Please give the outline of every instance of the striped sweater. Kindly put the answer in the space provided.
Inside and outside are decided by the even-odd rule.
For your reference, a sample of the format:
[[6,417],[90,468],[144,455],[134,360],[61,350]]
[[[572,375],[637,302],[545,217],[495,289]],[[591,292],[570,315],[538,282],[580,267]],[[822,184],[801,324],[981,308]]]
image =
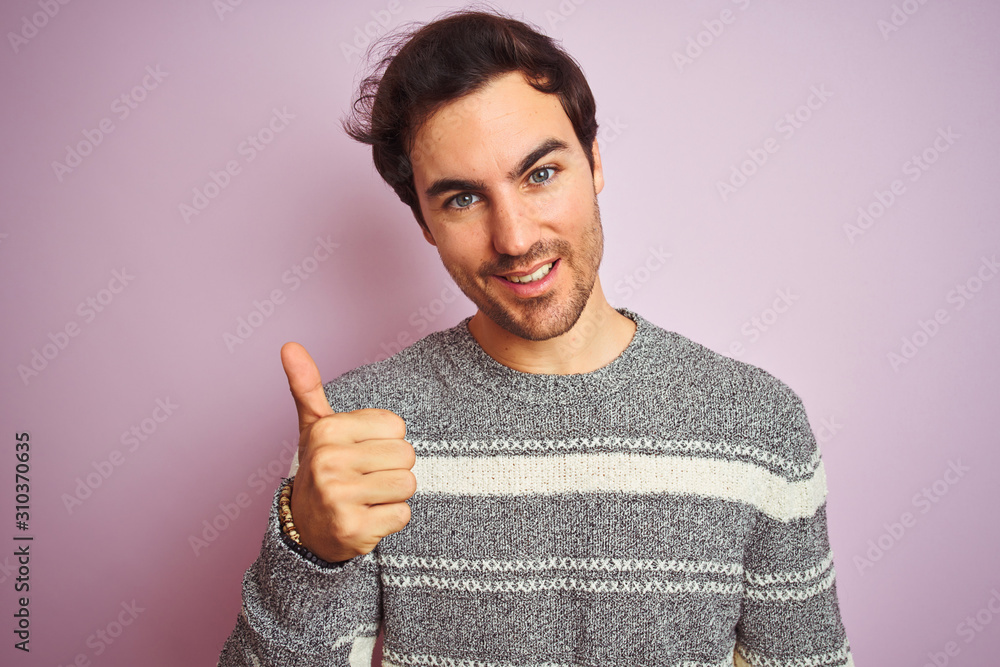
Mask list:
[[401,531],[384,537],[372,552],[329,568],[320,568],[288,548],[281,538],[274,501],[260,555],[244,575],[242,608],[218,665],[361,667],[370,665],[379,628],[384,632],[383,666],[514,667],[809,667],[854,665],[839,610],[825,512],[826,485],[823,464],[800,398],[781,381],[757,367],[728,358],[620,308],[638,326],[632,341],[617,359],[591,373],[566,375],[529,374],[510,369],[489,357],[470,334],[466,321],[428,336],[387,360],[355,369],[324,386],[334,411],[381,407],[403,416],[416,457],[417,492],[408,500],[412,519]]

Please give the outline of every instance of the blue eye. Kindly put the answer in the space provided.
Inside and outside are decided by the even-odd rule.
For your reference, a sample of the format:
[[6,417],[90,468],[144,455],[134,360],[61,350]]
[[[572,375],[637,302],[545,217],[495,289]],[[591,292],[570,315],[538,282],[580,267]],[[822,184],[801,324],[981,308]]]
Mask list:
[[448,202],[448,206],[454,208],[466,208],[470,206],[479,199],[478,195],[467,193],[462,193],[454,197]]
[[554,173],[554,169],[551,167],[544,167],[537,170],[530,175],[529,180],[535,184],[541,184],[551,179]]

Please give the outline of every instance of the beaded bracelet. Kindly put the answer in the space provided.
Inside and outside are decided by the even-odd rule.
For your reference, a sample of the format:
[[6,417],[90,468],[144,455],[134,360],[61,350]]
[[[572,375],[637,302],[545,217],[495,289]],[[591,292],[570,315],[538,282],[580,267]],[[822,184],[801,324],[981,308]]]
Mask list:
[[301,544],[300,536],[293,523],[290,506],[293,478],[289,478],[281,489],[279,499],[279,520],[281,524],[281,535],[285,544],[299,555],[321,568],[335,568],[343,566],[347,561],[329,562],[318,557]]

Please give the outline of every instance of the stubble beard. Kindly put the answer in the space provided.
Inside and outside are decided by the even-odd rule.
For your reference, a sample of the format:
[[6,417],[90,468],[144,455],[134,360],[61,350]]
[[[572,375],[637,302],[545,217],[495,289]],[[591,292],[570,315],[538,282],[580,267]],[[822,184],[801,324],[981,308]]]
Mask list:
[[[465,295],[493,322],[511,334],[530,341],[543,341],[559,336],[572,329],[580,318],[592,294],[603,253],[603,235],[598,204],[595,195],[592,222],[576,252],[568,241],[562,239],[546,243],[539,241],[522,256],[503,255],[495,262],[481,265],[478,280],[452,267],[446,267],[453,279]],[[529,265],[537,260],[554,255],[560,256],[560,270],[574,269],[576,276],[568,296],[550,292],[535,298],[521,300],[515,305],[508,305],[493,295],[489,287],[485,290],[481,287],[482,283],[490,284],[493,275]]]

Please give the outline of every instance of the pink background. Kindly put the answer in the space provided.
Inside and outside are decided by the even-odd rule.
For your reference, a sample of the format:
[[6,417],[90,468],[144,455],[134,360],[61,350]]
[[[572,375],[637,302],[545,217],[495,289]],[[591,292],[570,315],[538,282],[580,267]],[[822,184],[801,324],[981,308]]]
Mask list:
[[[375,174],[368,149],[347,139],[337,123],[351,100],[364,32],[432,18],[451,5],[417,0],[281,3],[247,0],[221,14],[211,0],[158,3],[93,0],[68,3],[16,0],[0,9],[3,92],[0,276],[3,286],[2,405],[0,597],[0,663],[67,666],[81,653],[94,665],[213,665],[239,611],[241,577],[258,552],[272,491],[286,470],[281,445],[296,441],[295,413],[277,352],[288,339],[305,344],[328,379],[473,312],[465,297],[452,300],[446,272],[409,213]],[[1000,280],[989,261],[998,255],[998,84],[1000,7],[986,0],[787,2],[753,0],[669,3],[544,0],[499,3],[562,41],[580,61],[596,94],[607,185],[600,200],[607,237],[602,279],[610,301],[726,354],[766,368],[801,394],[819,439],[828,473],[830,526],[843,615],[858,665],[993,665],[1000,642],[1000,599],[997,463]],[[16,534],[31,534],[31,653],[12,649]],[[30,530],[14,529],[14,434],[31,433]],[[189,222],[180,212],[231,160],[239,170]],[[239,345],[225,340],[276,289],[283,298]],[[243,142],[268,126],[275,108],[293,115],[252,160]],[[132,601],[141,612],[110,645],[96,638]],[[52,166],[82,141],[85,155],[68,173]],[[318,236],[338,246],[324,262],[311,262]],[[860,206],[882,215],[851,237]],[[198,549],[192,543],[212,521],[225,527]],[[298,286],[287,272],[297,265],[314,270]],[[233,520],[222,518],[238,497],[249,502]],[[717,184],[733,177],[737,186],[724,197]],[[145,440],[121,437],[135,426]]]

